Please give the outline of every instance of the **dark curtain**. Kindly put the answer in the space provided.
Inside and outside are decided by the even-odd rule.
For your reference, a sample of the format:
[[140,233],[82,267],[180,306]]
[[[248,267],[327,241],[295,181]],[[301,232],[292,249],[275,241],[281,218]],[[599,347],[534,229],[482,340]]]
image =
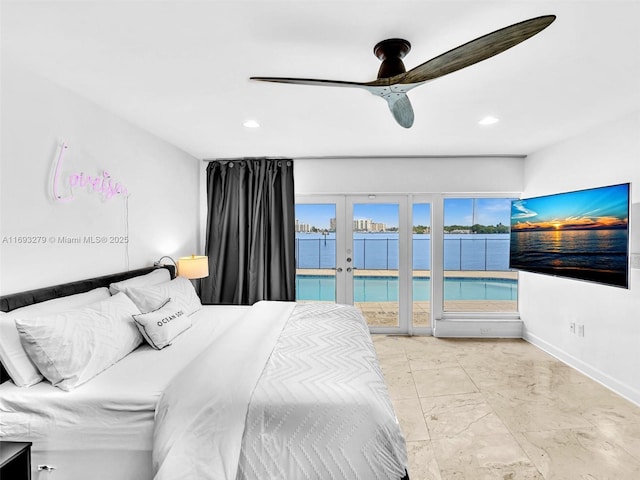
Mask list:
[[245,159],[230,161],[211,161],[207,168],[207,190],[208,208],[205,252],[209,260],[209,277],[202,279],[201,296],[203,303],[250,305],[260,300],[295,301],[295,202],[292,160],[270,159]]

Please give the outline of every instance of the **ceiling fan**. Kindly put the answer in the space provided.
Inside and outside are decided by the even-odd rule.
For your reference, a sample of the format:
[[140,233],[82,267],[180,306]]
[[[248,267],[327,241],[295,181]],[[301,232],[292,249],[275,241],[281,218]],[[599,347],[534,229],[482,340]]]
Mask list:
[[395,119],[402,127],[410,128],[414,120],[414,113],[406,92],[428,81],[453,72],[487,59],[512,47],[537,34],[550,25],[556,19],[555,14],[533,18],[511,25],[482,36],[455,48],[407,71],[401,59],[410,51],[411,45],[407,40],[396,38],[384,40],[375,45],[374,54],[382,61],[376,80],[365,83],[334,80],[278,77],[250,77],[251,80],[282,83],[327,86],[362,88],[386,100]]

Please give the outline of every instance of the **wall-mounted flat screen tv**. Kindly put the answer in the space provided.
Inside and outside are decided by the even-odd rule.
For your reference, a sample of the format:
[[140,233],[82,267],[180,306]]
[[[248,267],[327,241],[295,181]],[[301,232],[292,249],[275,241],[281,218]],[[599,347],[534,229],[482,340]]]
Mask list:
[[628,288],[629,248],[629,217],[630,183],[615,185],[511,201],[510,268],[520,270],[578,279],[621,287]]

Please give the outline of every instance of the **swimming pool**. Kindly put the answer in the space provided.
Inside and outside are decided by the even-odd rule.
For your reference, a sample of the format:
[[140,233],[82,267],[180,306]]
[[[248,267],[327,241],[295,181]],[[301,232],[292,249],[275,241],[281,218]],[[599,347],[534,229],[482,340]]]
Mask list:
[[[517,300],[517,280],[511,279],[480,277],[444,277],[444,300]],[[398,301],[398,278],[389,276],[356,276],[354,280],[354,302]],[[335,277],[319,275],[300,275],[296,275],[296,299],[311,301],[335,301]],[[430,301],[430,277],[414,277],[413,282],[413,301]]]

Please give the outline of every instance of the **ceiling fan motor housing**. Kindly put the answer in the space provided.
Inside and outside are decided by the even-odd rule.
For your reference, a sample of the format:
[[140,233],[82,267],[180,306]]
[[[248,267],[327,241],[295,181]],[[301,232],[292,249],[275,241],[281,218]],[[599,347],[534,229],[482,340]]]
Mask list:
[[382,61],[378,73],[377,78],[388,78],[400,74],[405,73],[406,69],[401,59],[411,50],[411,44],[407,40],[396,38],[381,41],[375,45],[374,50],[375,56]]

